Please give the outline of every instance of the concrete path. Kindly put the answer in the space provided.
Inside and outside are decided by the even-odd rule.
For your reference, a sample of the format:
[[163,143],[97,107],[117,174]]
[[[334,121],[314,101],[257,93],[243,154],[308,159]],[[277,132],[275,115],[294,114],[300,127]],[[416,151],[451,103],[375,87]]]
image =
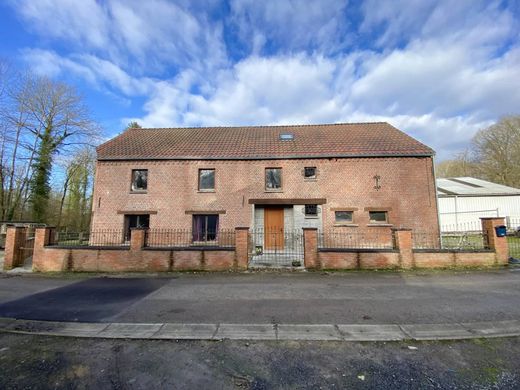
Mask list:
[[511,321],[447,324],[395,324],[373,325],[329,324],[190,324],[168,323],[92,323],[19,320],[8,318],[0,318],[0,332],[31,334],[50,336],[79,337],[115,339],[160,339],[219,340],[225,339],[236,340],[298,340],[321,341],[380,341],[429,340],[452,340],[476,338],[503,337],[520,336],[520,321]]

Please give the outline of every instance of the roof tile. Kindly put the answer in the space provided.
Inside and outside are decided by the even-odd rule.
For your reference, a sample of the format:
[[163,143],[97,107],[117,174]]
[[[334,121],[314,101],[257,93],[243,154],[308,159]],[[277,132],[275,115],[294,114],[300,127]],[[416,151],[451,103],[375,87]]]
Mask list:
[[[435,154],[432,149],[385,122],[375,123],[351,123],[316,125],[278,126],[223,127],[130,129],[101,145],[97,149],[99,160],[168,159],[261,159],[381,156],[427,156]],[[278,138],[283,133],[294,133],[294,139],[289,141]]]

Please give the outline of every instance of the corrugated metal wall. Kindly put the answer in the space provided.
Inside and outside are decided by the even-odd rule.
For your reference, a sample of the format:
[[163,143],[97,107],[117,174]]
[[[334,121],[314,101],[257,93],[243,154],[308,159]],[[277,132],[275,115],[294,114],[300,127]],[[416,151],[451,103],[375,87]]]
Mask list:
[[466,230],[476,230],[472,228],[480,226],[480,217],[492,217],[496,216],[505,217],[520,217],[520,196],[484,196],[480,197],[439,197],[439,207],[441,231]]

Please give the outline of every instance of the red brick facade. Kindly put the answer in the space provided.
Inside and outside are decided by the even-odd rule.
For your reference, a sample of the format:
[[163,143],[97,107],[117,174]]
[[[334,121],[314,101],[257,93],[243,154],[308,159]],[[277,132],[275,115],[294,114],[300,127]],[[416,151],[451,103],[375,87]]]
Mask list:
[[[92,229],[121,229],[124,223],[124,214],[150,213],[150,228],[192,228],[192,213],[219,212],[219,228],[224,229],[233,229],[238,226],[254,227],[253,206],[249,199],[325,199],[322,210],[323,229],[329,229],[362,231],[369,226],[369,210],[388,210],[389,225],[380,228],[403,227],[436,233],[438,228],[438,219],[431,157],[375,157],[371,158],[349,158],[274,160],[236,160],[220,161],[214,160],[98,161],[94,188]],[[278,192],[266,192],[264,177],[267,167],[282,167],[282,190]],[[202,168],[215,168],[215,192],[198,192],[198,171]],[[134,193],[130,191],[132,169],[148,169],[148,188],[146,193]],[[354,227],[334,227],[334,211],[337,207],[354,209]],[[304,181],[303,169],[309,166],[317,167],[317,179]]]

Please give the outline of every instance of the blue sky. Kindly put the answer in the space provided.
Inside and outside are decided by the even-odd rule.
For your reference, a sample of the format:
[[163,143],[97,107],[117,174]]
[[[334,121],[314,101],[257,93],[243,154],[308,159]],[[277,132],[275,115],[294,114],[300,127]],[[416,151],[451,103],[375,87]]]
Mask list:
[[104,127],[107,138],[120,132],[129,121],[135,120],[148,127],[320,123],[372,121],[387,121],[435,148],[441,160],[465,148],[474,133],[506,115],[520,113],[520,1],[438,0],[351,1],[321,0],[245,0],[241,1],[91,0],[7,0],[0,4],[0,56],[17,65],[74,85],[85,96],[94,117]]

